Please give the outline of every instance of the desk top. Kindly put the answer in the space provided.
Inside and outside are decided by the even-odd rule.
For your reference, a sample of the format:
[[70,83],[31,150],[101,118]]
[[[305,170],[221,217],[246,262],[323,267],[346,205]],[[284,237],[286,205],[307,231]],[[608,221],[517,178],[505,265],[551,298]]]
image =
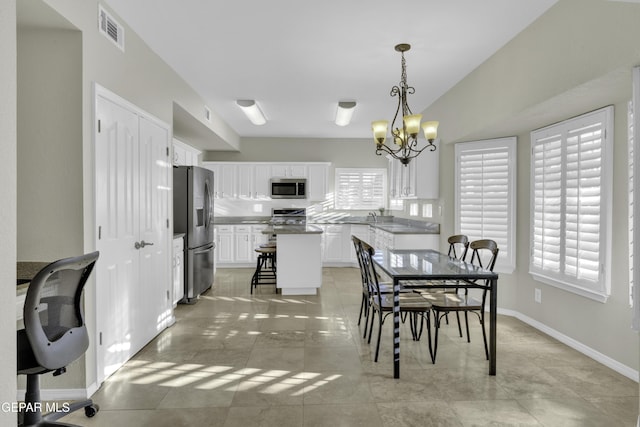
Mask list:
[[440,252],[428,249],[420,250],[411,249],[401,250],[383,249],[385,250],[377,250],[373,258],[374,263],[383,270],[386,274],[395,279],[406,280],[416,280],[479,279],[490,280],[498,278],[498,274],[465,262],[458,260]]

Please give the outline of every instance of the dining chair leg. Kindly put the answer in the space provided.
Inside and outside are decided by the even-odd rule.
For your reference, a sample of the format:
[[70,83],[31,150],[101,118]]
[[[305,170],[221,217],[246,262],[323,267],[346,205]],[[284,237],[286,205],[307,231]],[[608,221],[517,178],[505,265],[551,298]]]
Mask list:
[[470,343],[469,323],[468,320],[468,314],[465,310],[464,317],[465,315],[465,321],[467,337],[468,342]]
[[363,293],[362,296],[361,304],[360,308],[359,317],[357,325],[359,326],[361,323],[361,319],[364,313],[365,309],[366,299],[366,297]]
[[433,352],[432,343],[431,331],[430,318],[430,312],[425,312],[427,313],[421,314],[422,318],[426,321],[427,331],[428,345],[430,356],[433,364],[434,362],[435,364],[434,350]]
[[366,304],[365,307],[365,324],[363,336],[363,339],[367,338],[367,330],[369,323],[369,317],[372,311],[370,300],[367,298]]
[[483,336],[485,351],[486,359],[489,360],[489,352],[487,342],[485,327],[484,320],[484,313],[482,312],[480,316],[480,321],[482,328]]
[[[379,318],[378,325],[378,335],[377,340],[375,357],[374,362],[378,362],[379,351],[380,347],[381,335],[382,328],[383,322],[382,324],[383,319],[382,312],[380,312],[378,318]],[[372,324],[373,326],[373,321]]]
[[460,319],[459,312],[456,312],[457,321],[459,332],[459,336],[462,337],[463,337],[462,329],[461,327],[461,323]]
[[[376,310],[371,307],[371,317],[369,329],[368,343],[370,344],[371,342],[372,333],[373,329],[373,325],[375,320],[375,312]],[[383,313],[380,313],[380,318],[382,314]],[[366,333],[366,327],[365,329],[365,335]]]
[[409,316],[410,324],[410,328],[412,336],[412,340],[415,341],[419,341],[420,337],[422,333],[422,329],[423,325],[422,320],[420,325],[421,327],[419,331],[418,328],[418,313],[410,313]]
[[438,310],[434,310],[433,312],[434,316],[434,324],[435,334],[433,350],[432,355],[432,363],[435,364],[438,346],[438,340],[440,325],[440,314]]

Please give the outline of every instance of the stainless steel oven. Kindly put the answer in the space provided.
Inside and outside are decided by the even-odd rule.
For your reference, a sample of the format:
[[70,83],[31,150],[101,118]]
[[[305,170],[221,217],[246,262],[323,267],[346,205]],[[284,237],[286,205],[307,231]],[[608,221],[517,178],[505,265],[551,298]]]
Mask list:
[[270,182],[271,188],[271,198],[276,199],[306,199],[306,188],[307,180],[303,178],[272,178]]

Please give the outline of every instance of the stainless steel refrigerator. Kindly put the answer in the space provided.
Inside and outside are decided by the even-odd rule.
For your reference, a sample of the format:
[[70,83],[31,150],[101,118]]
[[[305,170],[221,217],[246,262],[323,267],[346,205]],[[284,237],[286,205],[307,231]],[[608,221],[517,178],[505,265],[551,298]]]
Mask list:
[[173,168],[174,233],[185,233],[184,256],[185,263],[184,274],[185,292],[181,303],[195,303],[199,295],[211,287],[214,280],[214,252],[215,248],[213,226],[213,189],[214,179],[213,172],[204,168],[193,166],[179,166]]

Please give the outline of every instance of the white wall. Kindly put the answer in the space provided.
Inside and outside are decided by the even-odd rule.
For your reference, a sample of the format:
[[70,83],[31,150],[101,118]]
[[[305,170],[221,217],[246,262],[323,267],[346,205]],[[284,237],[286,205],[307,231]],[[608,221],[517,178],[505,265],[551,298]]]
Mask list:
[[[512,275],[500,275],[499,307],[516,311],[604,355],[611,362],[631,373],[639,368],[639,352],[638,335],[630,329],[631,313],[628,303],[627,178],[626,104],[631,96],[631,67],[640,63],[640,37],[640,5],[596,0],[561,0],[555,6],[422,113],[440,120],[439,132],[444,144],[441,154],[441,165],[454,165],[453,143],[475,139],[516,135],[518,140],[517,237],[517,269]],[[613,254],[611,296],[605,305],[535,281],[528,273],[530,240],[529,236],[530,130],[611,104],[615,105]],[[441,167],[441,201],[444,207],[441,237],[453,234],[454,179],[453,168]],[[534,302],[534,288],[542,289],[542,305]]]
[[[16,279],[15,267],[16,257],[16,209],[16,94],[17,90],[16,75],[16,0],[0,1],[0,50],[2,57],[0,64],[0,141],[0,156],[3,160],[3,166],[0,170],[0,198],[2,202],[0,210],[0,239],[3,243],[0,247],[0,283],[5,284],[0,299],[0,325],[6,325],[0,329],[0,340],[3,344],[3,350],[0,355],[0,402],[14,402],[16,393],[16,355],[15,308],[16,299],[15,290],[11,285]],[[15,413],[0,411],[0,425],[15,425],[16,417]]]

